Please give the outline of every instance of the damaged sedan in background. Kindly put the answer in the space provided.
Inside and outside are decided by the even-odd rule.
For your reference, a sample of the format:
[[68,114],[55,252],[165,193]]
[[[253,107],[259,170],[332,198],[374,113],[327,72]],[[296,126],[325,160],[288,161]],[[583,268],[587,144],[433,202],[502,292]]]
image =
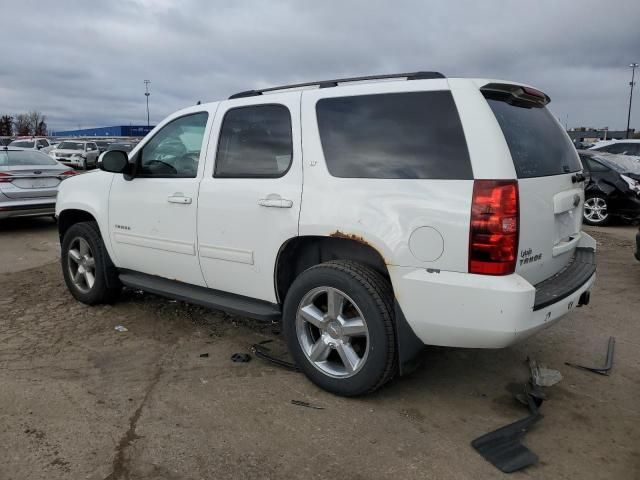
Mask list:
[[637,221],[640,217],[640,157],[635,157],[597,152],[590,150],[580,150],[579,154],[583,167],[583,171],[586,178],[585,188],[584,220],[588,225],[600,226],[608,224],[614,216],[627,221]]

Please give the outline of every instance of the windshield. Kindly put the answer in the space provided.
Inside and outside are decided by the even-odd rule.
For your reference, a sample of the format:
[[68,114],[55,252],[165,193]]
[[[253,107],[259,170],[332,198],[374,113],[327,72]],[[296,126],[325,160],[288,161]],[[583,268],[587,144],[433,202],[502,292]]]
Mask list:
[[63,150],[61,149],[74,150],[84,150],[84,145],[83,143],[71,142],[61,142],[58,146],[57,148]]
[[579,171],[581,166],[577,153],[571,142],[549,110],[545,107],[513,105],[502,100],[487,98],[488,103],[500,125],[512,157],[518,178],[528,178],[558,175]]
[[47,155],[36,151],[12,151],[0,151],[0,166],[34,166],[57,165],[59,164]]
[[625,173],[640,174],[640,161],[633,157],[622,155],[608,154],[603,152],[594,157],[599,161],[619,173]]
[[34,148],[34,144],[35,145],[33,141],[13,141],[15,142],[11,142],[9,146],[21,148]]

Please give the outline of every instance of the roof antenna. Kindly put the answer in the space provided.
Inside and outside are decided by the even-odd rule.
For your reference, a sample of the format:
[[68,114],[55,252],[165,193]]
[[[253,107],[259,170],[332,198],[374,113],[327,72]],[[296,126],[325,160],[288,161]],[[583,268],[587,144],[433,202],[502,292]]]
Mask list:
[[201,101],[199,99],[196,104],[197,105],[201,105]]

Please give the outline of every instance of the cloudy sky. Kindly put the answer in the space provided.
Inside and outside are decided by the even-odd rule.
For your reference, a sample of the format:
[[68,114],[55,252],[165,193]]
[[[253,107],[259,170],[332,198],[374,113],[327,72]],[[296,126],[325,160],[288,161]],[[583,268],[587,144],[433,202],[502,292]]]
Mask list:
[[[326,1],[100,0],[0,0],[0,45],[4,46],[0,63],[0,114],[37,109],[45,114],[52,129],[147,123],[143,79],[151,79],[151,123],[157,122],[173,111],[197,102],[220,99],[240,90],[299,81],[402,71],[437,70],[448,76],[477,76],[508,79],[532,84],[550,94],[552,111],[568,126],[594,126],[621,129],[626,126],[631,61],[640,62],[640,0],[428,1]],[[636,85],[637,101],[631,126],[640,129],[640,91]]]

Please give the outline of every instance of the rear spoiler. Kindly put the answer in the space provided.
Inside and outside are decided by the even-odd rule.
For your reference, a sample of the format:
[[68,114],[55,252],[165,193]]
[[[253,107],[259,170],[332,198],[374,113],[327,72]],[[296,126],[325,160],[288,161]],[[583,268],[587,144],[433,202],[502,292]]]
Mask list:
[[546,105],[550,102],[550,97],[544,93],[536,89],[529,87],[511,84],[489,83],[480,88],[481,91],[485,97],[503,101],[513,105],[527,107],[542,107]]

